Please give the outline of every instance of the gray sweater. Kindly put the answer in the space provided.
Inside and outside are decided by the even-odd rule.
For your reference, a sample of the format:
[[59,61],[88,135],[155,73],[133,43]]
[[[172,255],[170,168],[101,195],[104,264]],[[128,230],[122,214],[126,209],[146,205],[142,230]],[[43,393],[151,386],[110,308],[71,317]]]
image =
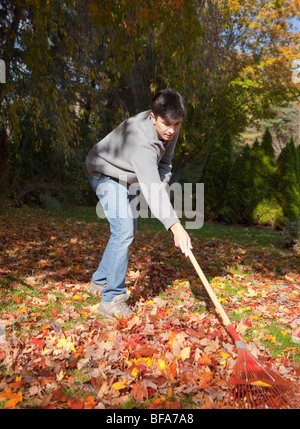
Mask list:
[[94,146],[88,154],[86,160],[87,170],[91,176],[98,179],[103,174],[124,181],[124,178],[128,185],[138,182],[145,198],[153,215],[161,221],[167,230],[179,220],[170,202],[169,195],[164,184],[169,182],[171,175],[172,160],[179,132],[169,141],[163,142],[158,139],[156,130],[150,116],[151,110],[140,113],[124,121],[103,139]]

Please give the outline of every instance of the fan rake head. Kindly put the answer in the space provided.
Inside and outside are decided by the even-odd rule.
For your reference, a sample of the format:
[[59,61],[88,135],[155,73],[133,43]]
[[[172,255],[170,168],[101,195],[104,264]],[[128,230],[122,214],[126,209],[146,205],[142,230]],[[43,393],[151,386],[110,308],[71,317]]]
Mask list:
[[230,388],[224,399],[222,406],[224,408],[272,409],[300,408],[300,387],[288,380],[286,380],[271,370],[263,366],[247,349],[245,345],[242,341],[237,341],[236,345],[238,356],[237,362],[232,374],[229,384]]

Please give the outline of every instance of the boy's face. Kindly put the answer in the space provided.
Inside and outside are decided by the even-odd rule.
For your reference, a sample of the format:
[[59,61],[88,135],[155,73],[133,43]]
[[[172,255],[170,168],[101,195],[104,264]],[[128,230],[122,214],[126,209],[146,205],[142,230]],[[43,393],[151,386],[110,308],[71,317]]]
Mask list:
[[178,131],[180,128],[182,123],[182,119],[181,117],[177,119],[174,123],[171,123],[159,116],[156,119],[154,115],[151,111],[151,118],[153,123],[155,127],[159,138],[167,141],[172,139]]

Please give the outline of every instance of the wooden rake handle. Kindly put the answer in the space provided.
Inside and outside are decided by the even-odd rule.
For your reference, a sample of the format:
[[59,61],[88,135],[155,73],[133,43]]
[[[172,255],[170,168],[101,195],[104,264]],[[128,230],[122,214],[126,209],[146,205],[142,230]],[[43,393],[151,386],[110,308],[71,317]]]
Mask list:
[[206,290],[214,304],[223,321],[224,325],[227,327],[232,324],[231,323],[231,322],[219,301],[212,288],[205,276],[197,261],[194,256],[190,248],[189,250],[189,257],[204,286]]

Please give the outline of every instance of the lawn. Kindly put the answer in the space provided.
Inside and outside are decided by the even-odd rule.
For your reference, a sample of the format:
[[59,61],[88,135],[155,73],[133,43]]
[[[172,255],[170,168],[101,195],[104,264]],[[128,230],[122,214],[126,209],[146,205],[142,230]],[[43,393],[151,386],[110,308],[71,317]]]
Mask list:
[[[129,318],[110,321],[99,315],[97,309],[101,297],[86,293],[91,275],[96,268],[109,235],[108,225],[97,217],[94,208],[79,208],[53,212],[38,209],[22,208],[0,214],[0,288],[0,408],[71,408],[126,409],[141,408],[180,409],[219,408],[227,389],[227,385],[237,357],[233,343],[217,315],[192,265],[173,245],[172,236],[154,219],[140,219],[137,237],[133,243],[127,278],[130,302],[134,315]],[[299,382],[300,370],[300,318],[299,309],[300,265],[298,252],[279,248],[279,232],[266,229],[247,228],[216,224],[205,224],[200,230],[190,230],[196,258],[237,330],[251,351],[263,362],[291,381]]]

